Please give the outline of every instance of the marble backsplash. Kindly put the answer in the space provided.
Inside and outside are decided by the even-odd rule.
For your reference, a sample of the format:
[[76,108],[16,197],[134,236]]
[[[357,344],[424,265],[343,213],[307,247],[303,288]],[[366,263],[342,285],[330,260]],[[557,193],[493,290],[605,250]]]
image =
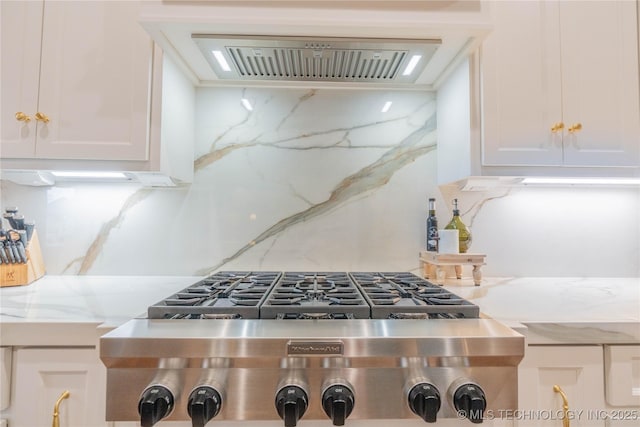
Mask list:
[[[353,91],[282,89],[200,88],[197,93],[195,178],[193,184],[172,188],[145,188],[132,184],[62,184],[51,187],[26,187],[2,181],[1,207],[14,205],[36,222],[48,274],[137,275],[197,275],[220,269],[330,270],[419,270],[418,253],[424,246],[427,197],[437,198],[439,220],[443,226],[451,218],[450,199],[458,196],[464,221],[473,228],[474,238],[471,251],[487,253],[486,276],[640,276],[639,189],[551,189],[529,188],[455,194],[438,188],[436,181],[436,94],[411,92]],[[394,102],[387,113],[380,112],[386,100]],[[248,111],[239,101],[246,98],[254,110]]]

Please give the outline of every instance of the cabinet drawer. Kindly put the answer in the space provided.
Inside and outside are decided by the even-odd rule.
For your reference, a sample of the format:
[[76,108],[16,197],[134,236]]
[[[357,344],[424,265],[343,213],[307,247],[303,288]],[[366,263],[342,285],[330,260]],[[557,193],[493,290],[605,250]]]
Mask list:
[[634,345],[607,345],[605,348],[604,358],[605,366],[605,391],[607,403],[612,406],[640,406],[640,346]]

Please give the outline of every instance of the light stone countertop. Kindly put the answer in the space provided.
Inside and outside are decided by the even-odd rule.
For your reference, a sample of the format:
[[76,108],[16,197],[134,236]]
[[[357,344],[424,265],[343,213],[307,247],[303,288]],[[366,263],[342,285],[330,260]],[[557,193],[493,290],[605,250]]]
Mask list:
[[[448,280],[444,287],[480,306],[482,314],[504,322],[526,335],[529,344],[595,344],[610,343],[621,344],[640,343],[640,278],[484,278],[481,286],[474,286],[470,280]],[[147,307],[201,279],[194,276],[46,276],[30,285],[0,289],[0,345],[86,345],[97,342],[100,335],[132,318],[145,316]]]
[[518,278],[484,278],[480,286],[474,286],[470,280],[448,279],[444,287],[460,296],[478,305],[484,315],[503,321],[526,335],[528,344],[640,344],[640,278],[600,278],[546,277],[542,278],[520,277]]
[[180,290],[197,281],[201,277],[154,276],[64,276],[46,276],[28,285],[0,288],[0,345],[86,345],[97,342],[100,335],[135,317],[146,316],[147,307]]

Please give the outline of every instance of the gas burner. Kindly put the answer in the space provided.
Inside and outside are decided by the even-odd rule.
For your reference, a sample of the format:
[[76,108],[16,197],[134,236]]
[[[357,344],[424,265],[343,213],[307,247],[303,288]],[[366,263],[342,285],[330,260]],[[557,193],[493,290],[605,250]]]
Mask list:
[[211,275],[148,308],[148,318],[177,318],[194,319],[205,318],[209,319],[228,318],[237,318],[254,319],[259,318],[259,306],[269,291],[280,276],[280,272],[247,272],[223,271]]
[[296,283],[295,288],[302,291],[319,293],[325,291],[331,290],[336,288],[335,281],[326,279],[326,276],[319,276],[317,275],[313,277],[308,276],[301,280]]
[[260,308],[260,317],[274,319],[311,318],[369,318],[370,308],[347,274],[338,272],[319,272],[315,273],[297,272],[285,272],[280,280],[274,287]]
[[371,306],[372,318],[387,319],[385,318],[401,319],[421,317],[430,319],[445,318],[479,318],[479,307],[463,299],[441,287],[412,274],[404,272],[357,272],[349,274],[360,289]]

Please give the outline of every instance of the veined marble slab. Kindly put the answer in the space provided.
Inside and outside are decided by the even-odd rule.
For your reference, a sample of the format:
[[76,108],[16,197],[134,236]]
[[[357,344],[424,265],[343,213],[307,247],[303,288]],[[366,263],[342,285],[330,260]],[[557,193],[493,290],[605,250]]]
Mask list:
[[141,315],[145,315],[148,306],[187,286],[196,282],[201,277],[191,276],[182,277],[166,276],[45,276],[39,280],[29,285],[4,288],[0,288],[0,321],[5,322],[23,322],[70,321],[108,323],[119,323]]
[[[361,269],[408,270],[417,268],[416,252],[424,246],[424,221],[428,197],[436,195],[436,93],[415,91],[267,89],[263,88],[201,88],[197,91],[195,169],[194,183],[176,188],[142,188],[132,185],[66,184],[48,188],[25,188],[2,182],[2,205],[19,206],[24,215],[36,220],[49,274],[99,275],[103,274],[202,275],[217,269],[254,270],[356,270]],[[250,112],[242,106],[241,99],[247,99],[253,107]],[[387,112],[380,111],[387,101],[394,102]]]
[[547,277],[545,278],[485,278],[480,286],[475,286],[467,280],[459,281],[452,279],[448,280],[446,287],[456,294],[477,304],[483,314],[505,322],[515,324],[520,323],[525,329],[515,328],[525,334],[529,344],[636,344],[640,343],[640,278],[581,278]]
[[[640,344],[640,287],[636,278],[589,279],[571,278],[493,278],[489,277],[478,288],[469,280],[450,280],[445,287],[480,306],[483,315],[495,318],[526,335],[528,344]],[[46,276],[31,285],[0,289],[0,345],[60,345],[63,341],[68,345],[87,345],[87,336],[95,340],[100,335],[95,331],[99,325],[103,332],[132,318],[145,315],[147,307],[199,280],[197,276],[174,277],[170,276]]]

